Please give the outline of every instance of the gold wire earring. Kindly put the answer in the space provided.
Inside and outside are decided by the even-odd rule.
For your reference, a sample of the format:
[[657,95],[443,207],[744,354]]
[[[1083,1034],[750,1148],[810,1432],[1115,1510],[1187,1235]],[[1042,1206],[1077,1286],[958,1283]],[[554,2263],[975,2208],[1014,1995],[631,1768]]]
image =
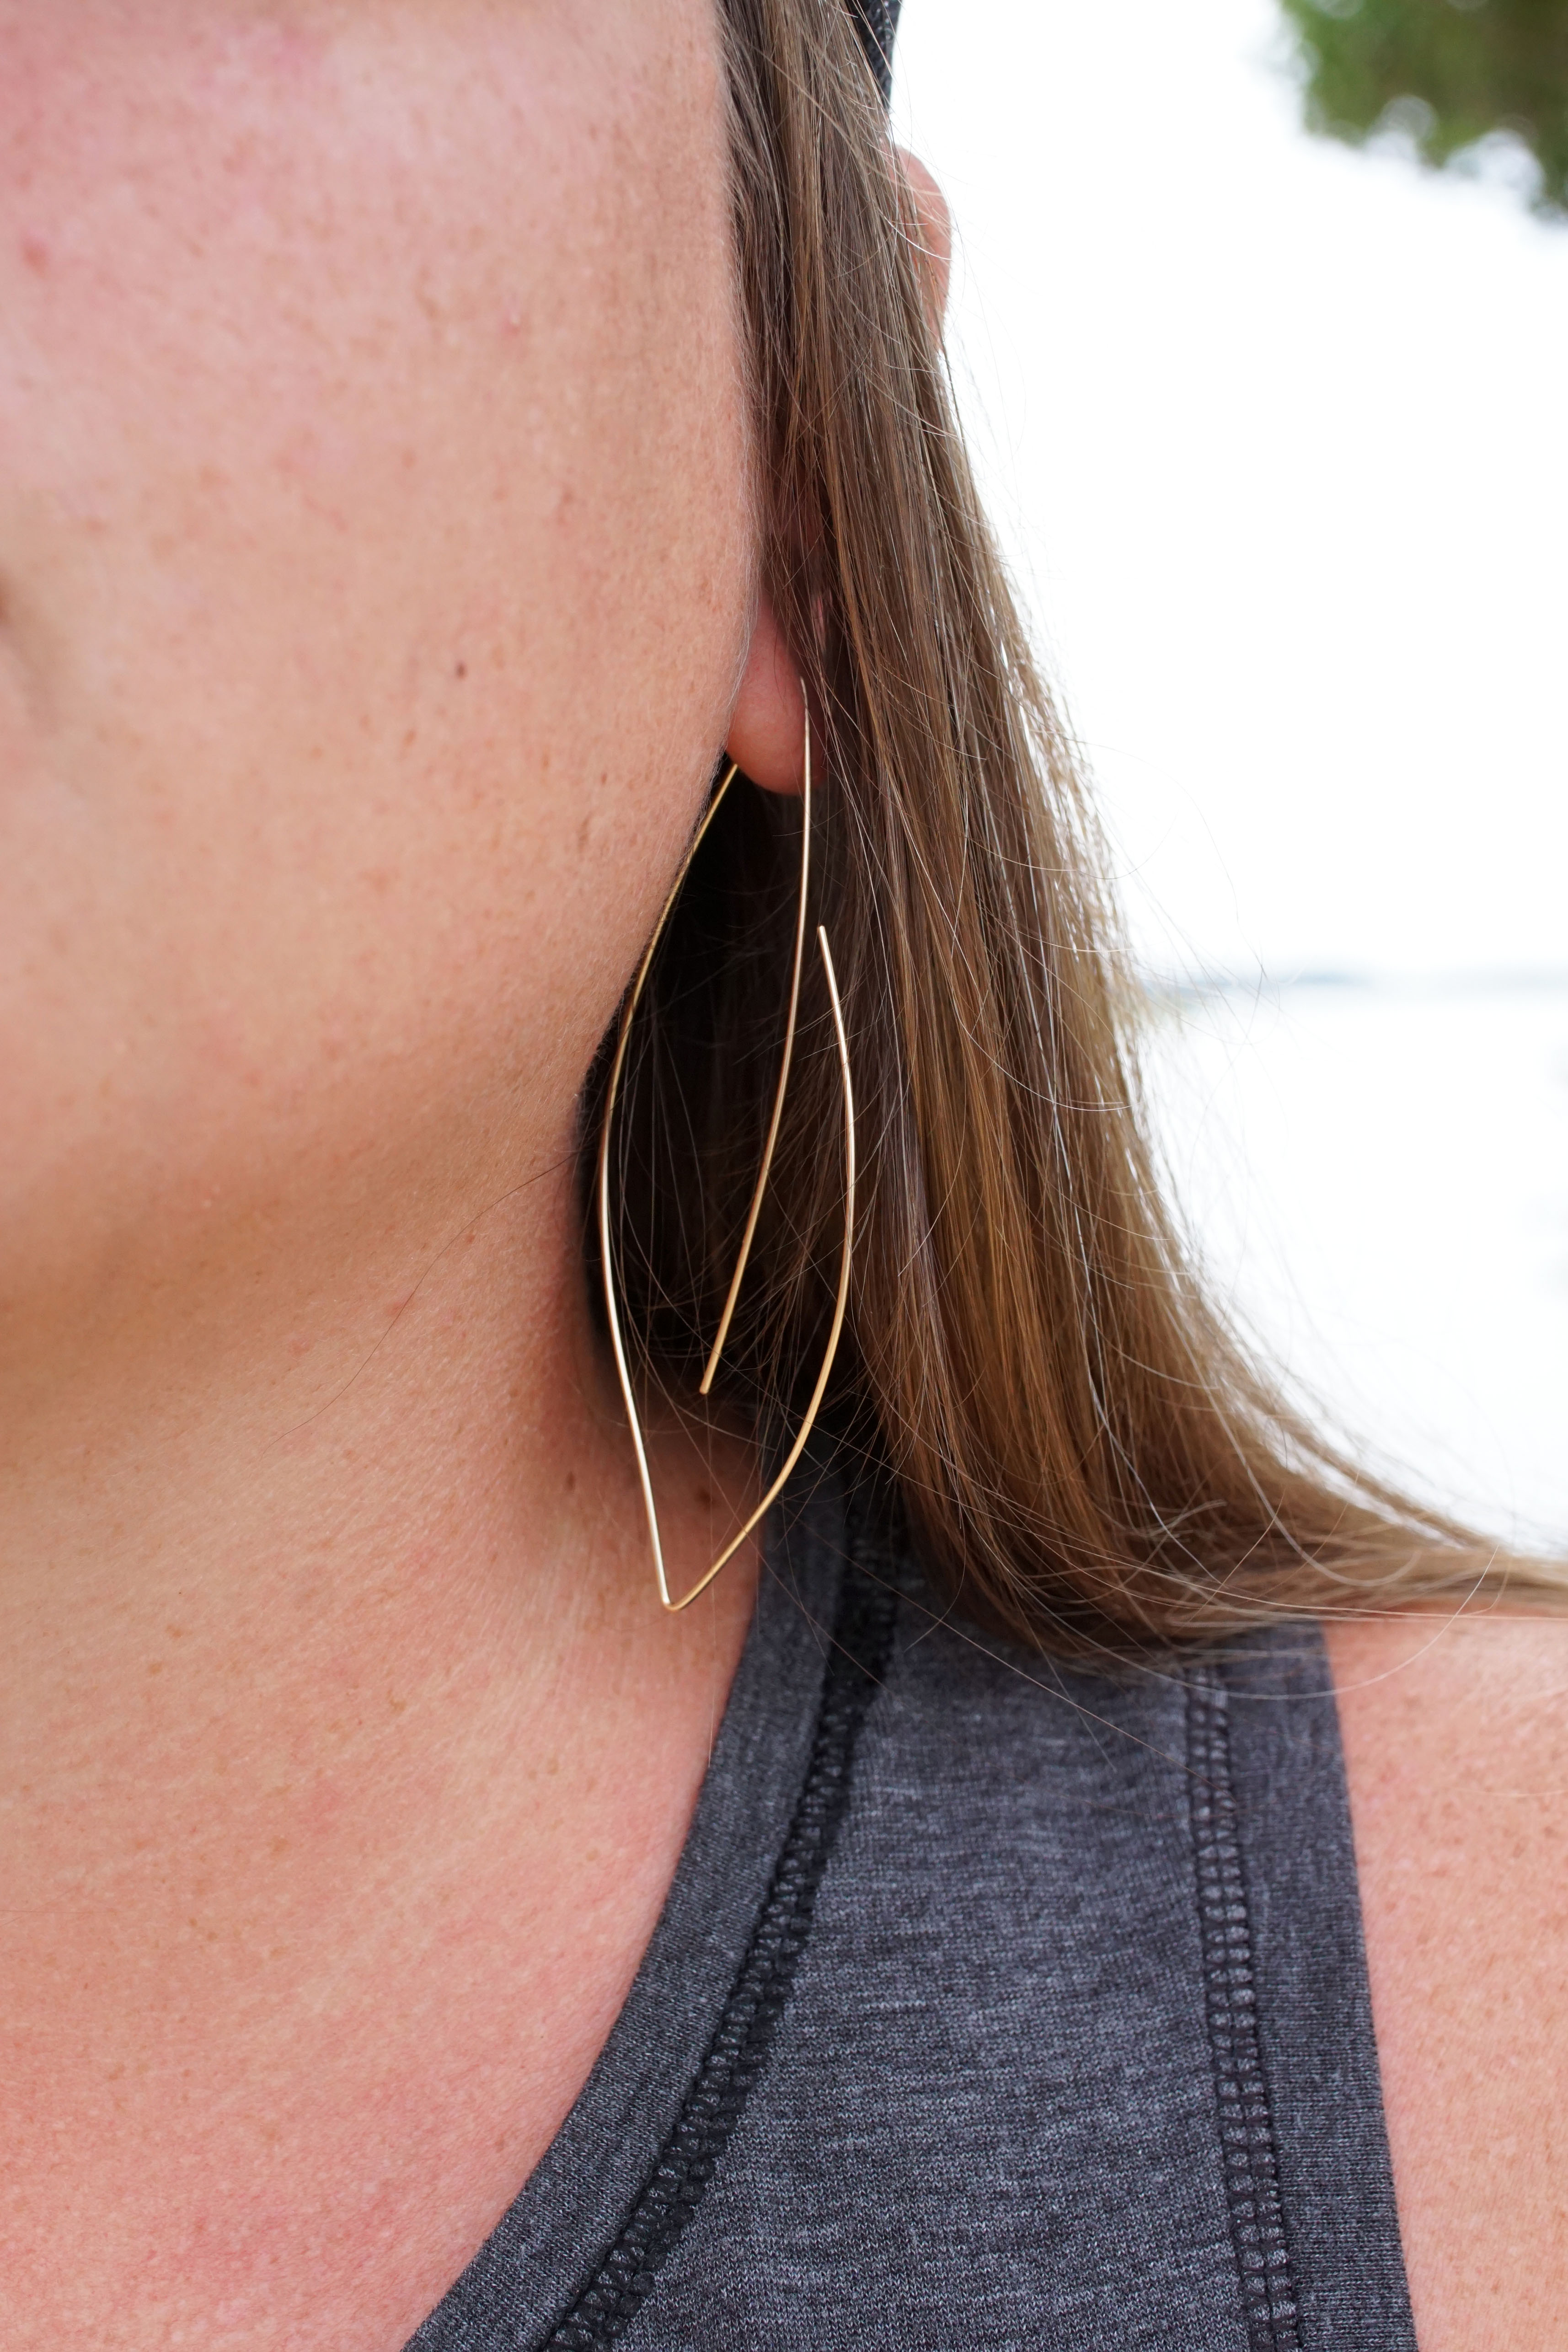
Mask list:
[[[622,1012],[607,1089],[598,1160],[597,1210],[607,1316],[619,1381],[628,1416],[652,1547],[660,1603],[671,1614],[685,1609],[710,1585],[771,1508],[801,1455],[818,1415],[840,1341],[847,1307],[853,1238],[855,1177],[855,1125],[851,1073],[841,1005],[826,930],[819,924],[816,935],[830,998],[841,1070],[844,1118],[845,1192],[843,1240],[835,1308],[821,1368],[803,1420],[783,1465],[753,1512],[695,1584],[679,1599],[671,1598],[643,1436],[625,1352],[616,1295],[610,1227],[609,1179],[612,1130],[632,1024],[665,925],[699,846],[738,769],[729,762],[682,863],[634,977]],[[811,786],[810,712],[806,717],[802,802],[802,840],[800,896],[787,1024],[779,1074],[760,1167],[727,1299],[698,1392],[708,1395],[728,1333],[754,1238],[781,1120],[795,1039],[805,937],[810,866]]]

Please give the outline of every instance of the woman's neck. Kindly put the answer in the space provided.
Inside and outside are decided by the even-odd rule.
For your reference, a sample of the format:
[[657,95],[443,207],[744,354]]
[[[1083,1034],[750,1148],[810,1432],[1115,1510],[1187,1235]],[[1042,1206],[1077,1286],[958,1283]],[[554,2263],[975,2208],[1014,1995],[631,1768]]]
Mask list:
[[[144,2263],[144,2305],[211,2341],[215,2308],[347,2284],[323,2343],[377,2342],[366,2296],[411,2326],[540,2153],[579,2086],[621,2001],[672,1873],[749,1614],[746,1561],[684,1620],[657,1612],[624,1432],[608,1399],[583,1298],[570,1174],[560,1168],[485,1214],[370,1249],[332,1279],[253,1281],[249,1320],[213,1295],[104,1339],[99,1366],[13,1420],[0,1591],[0,1873],[28,1899],[5,1910],[0,1977],[19,2055],[0,2097],[18,2199],[12,2290],[34,2307],[59,2252],[59,2217],[97,2183],[114,2217],[91,2264]],[[750,1477],[741,1447],[708,1463],[668,1452],[658,1465],[674,1559],[700,1568]],[[452,2187],[443,2212],[421,2219],[433,2166]],[[386,2267],[389,2231],[409,2256]]]

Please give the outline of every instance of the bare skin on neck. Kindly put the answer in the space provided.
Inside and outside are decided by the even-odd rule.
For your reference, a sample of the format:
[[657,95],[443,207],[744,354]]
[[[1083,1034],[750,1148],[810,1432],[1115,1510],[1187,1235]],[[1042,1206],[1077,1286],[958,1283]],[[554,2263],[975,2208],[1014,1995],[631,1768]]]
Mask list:
[[[318,1297],[277,1297],[277,1338],[206,1360],[146,1360],[117,1417],[98,1412],[70,1477],[12,1482],[0,1628],[4,1883],[0,1979],[5,1985],[5,2164],[0,2300],[6,2343],[398,2346],[438,2298],[549,2142],[613,2021],[668,1885],[745,1633],[753,1582],[744,1559],[680,1621],[657,1611],[622,1429],[581,1324],[570,1189],[550,1176],[459,1231],[402,1302],[423,1253]],[[705,1563],[750,1491],[747,1455],[731,1444],[707,1465],[666,1444],[655,1463],[673,1555],[685,1572]]]

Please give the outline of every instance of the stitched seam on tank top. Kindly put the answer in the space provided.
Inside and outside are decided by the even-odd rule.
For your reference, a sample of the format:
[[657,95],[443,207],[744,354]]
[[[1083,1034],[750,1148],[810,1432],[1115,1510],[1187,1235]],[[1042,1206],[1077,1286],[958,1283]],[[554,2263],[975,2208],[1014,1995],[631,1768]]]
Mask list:
[[852,1518],[846,1568],[802,1789],[752,1936],[695,2080],[622,2229],[544,2346],[544,2352],[592,2352],[621,2336],[652,2291],[658,2273],[690,2225],[768,2057],[812,1924],[817,1894],[849,1803],[854,1753],[862,1726],[884,1672],[892,1643],[896,1594],[860,1573],[858,1531]]
[[1217,2093],[1227,2204],[1250,2352],[1300,2352],[1299,2308],[1280,2185],[1277,2149],[1259,2037],[1253,1941],[1230,1758],[1228,1693],[1222,1680],[1207,1672],[1190,1670],[1187,1685],[1188,1754],[1206,2018]]

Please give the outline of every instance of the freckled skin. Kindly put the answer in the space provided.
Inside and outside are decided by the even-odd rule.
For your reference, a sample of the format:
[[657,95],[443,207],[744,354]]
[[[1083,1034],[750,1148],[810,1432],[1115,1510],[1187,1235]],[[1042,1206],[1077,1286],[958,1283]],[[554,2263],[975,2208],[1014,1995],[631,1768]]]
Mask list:
[[[182,5],[89,0],[70,11],[0,7],[5,215],[0,242],[0,572],[6,619],[0,991],[30,1008],[0,1045],[8,1149],[0,1158],[4,1294],[15,1313],[78,1251],[81,1217],[95,1213],[103,1251],[154,1248],[164,1219],[244,1216],[298,1173],[286,1155],[383,1140],[426,1108],[446,1117],[456,1054],[478,1098],[579,1069],[607,1017],[723,730],[744,641],[746,538],[737,387],[708,126],[700,162],[714,185],[699,235],[656,238],[649,223],[697,206],[691,121],[648,139],[652,87],[679,78],[708,29],[695,8]],[[248,1092],[304,1114],[327,1053],[340,1061],[328,1139],[257,1118]],[[267,943],[267,989],[235,963],[237,933]],[[119,1181],[86,1202],[108,1154]]]
[[[653,1611],[640,1504],[584,1296],[573,1165],[579,1093],[723,747],[752,636],[755,559],[713,17],[695,0],[0,0],[0,1875],[15,1896],[0,1913],[0,2338],[10,2352],[66,2344],[372,2352],[401,2346],[513,2195],[587,2074],[663,1900],[746,1626],[748,1562],[676,1623]],[[751,1489],[748,1454],[724,1439],[696,1464],[671,1439],[654,1448],[670,1544],[684,1569],[705,1565]]]
[[1432,1612],[1333,1631],[1329,1641],[1339,1699],[1363,1900],[1371,1989],[1401,2227],[1421,2352],[1561,2352],[1568,2344],[1568,1623],[1502,1609],[1451,1622]]

